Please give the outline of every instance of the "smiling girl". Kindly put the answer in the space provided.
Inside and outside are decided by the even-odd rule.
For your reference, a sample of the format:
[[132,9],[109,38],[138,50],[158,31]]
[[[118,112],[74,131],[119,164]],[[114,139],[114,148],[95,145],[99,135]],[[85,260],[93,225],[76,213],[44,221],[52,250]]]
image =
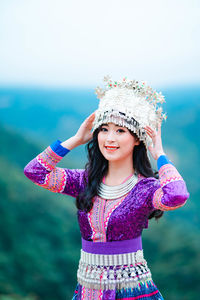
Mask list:
[[[157,103],[163,103],[163,95],[154,91],[143,83],[139,84],[137,81],[124,79],[114,83],[109,77],[105,77],[107,84],[105,91],[97,87],[97,94],[100,99],[99,109],[83,122],[75,135],[63,142],[57,141],[40,154],[25,167],[25,175],[35,183],[51,191],[66,194],[76,198],[77,213],[82,239],[82,248],[77,275],[78,283],[72,299],[102,299],[106,300],[123,299],[164,299],[153,281],[149,268],[143,254],[141,234],[143,229],[148,227],[148,219],[161,217],[164,211],[173,210],[183,206],[189,196],[184,180],[164,153],[161,136],[161,121],[165,117]],[[71,150],[78,146],[87,143],[88,161],[84,170],[57,168],[56,164]],[[147,154],[148,150],[157,162],[159,174],[158,180],[153,171]]]

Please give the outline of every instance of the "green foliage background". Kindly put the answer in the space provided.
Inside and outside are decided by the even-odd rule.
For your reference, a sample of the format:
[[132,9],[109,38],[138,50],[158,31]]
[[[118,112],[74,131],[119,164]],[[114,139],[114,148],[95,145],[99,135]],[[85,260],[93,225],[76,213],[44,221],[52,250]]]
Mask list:
[[[74,199],[67,196],[54,194],[35,185],[23,175],[23,169],[26,164],[56,138],[65,139],[73,134],[85,117],[96,108],[97,102],[90,91],[48,91],[5,89],[0,89],[0,135],[1,139],[0,150],[0,293],[0,300],[62,300],[71,299],[76,285],[76,273],[80,251],[80,235],[78,226]],[[144,230],[143,237],[144,252],[155,282],[161,291],[165,299],[174,300],[190,300],[199,298],[200,290],[199,280],[200,276],[199,209],[199,198],[200,194],[199,179],[199,158],[200,92],[199,88],[178,89],[172,88],[165,91],[168,101],[165,108],[169,115],[167,123],[163,125],[163,140],[166,151],[186,181],[190,194],[190,198],[184,207],[176,211],[165,213],[163,218],[157,223],[150,220],[148,230]],[[60,165],[70,168],[83,167],[86,160],[83,147],[70,152]]]

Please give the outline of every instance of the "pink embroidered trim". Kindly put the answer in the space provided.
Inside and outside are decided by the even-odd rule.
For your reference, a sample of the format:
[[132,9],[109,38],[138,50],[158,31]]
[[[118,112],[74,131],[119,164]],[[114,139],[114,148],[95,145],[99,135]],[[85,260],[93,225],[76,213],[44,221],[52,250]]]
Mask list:
[[85,286],[82,286],[81,300],[102,300],[103,293],[102,290],[97,290],[93,289],[85,288]]
[[38,185],[43,187],[53,192],[61,193],[64,190],[66,183],[67,176],[65,171],[63,170],[65,169],[59,168],[58,167],[56,168],[46,175],[45,180],[43,184],[38,184]]
[[157,290],[148,294],[145,294],[133,297],[123,298],[123,300],[134,300],[146,298],[150,297],[158,293],[160,291]]
[[39,154],[36,158],[40,164],[48,170],[51,171],[62,158],[62,157],[58,155],[52,150],[50,146],[43,151],[43,152]]
[[88,214],[88,219],[90,226],[92,230],[92,234],[91,239],[92,237],[93,242],[106,242],[106,233],[109,220],[110,217],[112,213],[122,202],[126,196],[124,196],[118,199],[108,200],[108,201],[100,197],[96,196],[94,200],[93,206],[91,210]]
[[87,299],[85,297],[85,288],[86,287],[82,286],[81,296],[81,300]]
[[88,219],[90,226],[92,230],[92,235],[91,237],[93,241],[105,241],[105,233],[102,218],[103,213],[105,204],[105,200],[102,200],[101,202],[99,197],[94,197],[93,207],[92,208],[88,214]]
[[160,188],[156,190],[153,197],[153,204],[154,208],[159,209],[163,211],[168,211],[178,209],[178,208],[183,206],[186,203],[184,202],[183,204],[176,206],[172,206],[174,207],[167,206],[162,203],[162,199],[164,194],[163,193],[162,188]]
[[162,166],[159,171],[159,175],[161,187],[163,187],[167,184],[175,181],[182,180],[184,180],[183,179],[174,166],[170,164],[166,164]]

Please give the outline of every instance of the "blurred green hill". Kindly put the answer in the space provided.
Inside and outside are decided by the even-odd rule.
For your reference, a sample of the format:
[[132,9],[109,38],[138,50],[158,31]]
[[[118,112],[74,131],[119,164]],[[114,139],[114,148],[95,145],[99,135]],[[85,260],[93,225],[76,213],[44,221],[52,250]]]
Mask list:
[[[63,91],[59,93],[55,91],[32,92],[28,90],[9,91],[5,89],[0,91],[0,135],[1,139],[0,150],[0,294],[0,300],[58,300],[71,299],[76,283],[76,271],[78,263],[80,250],[80,236],[77,221],[74,200],[67,196],[54,194],[36,186],[23,175],[23,169],[26,164],[56,138],[64,139],[72,135],[86,116],[96,108],[97,101],[87,91],[68,94]],[[144,252],[155,281],[162,293],[165,299],[176,300],[189,300],[198,299],[200,292],[199,280],[200,276],[200,251],[199,240],[200,230],[199,226],[200,216],[199,204],[200,194],[198,165],[199,167],[199,136],[200,120],[199,89],[193,94],[186,89],[183,93],[173,89],[165,91],[169,100],[166,104],[166,110],[169,116],[166,124],[163,124],[163,139],[166,152],[175,164],[187,183],[190,194],[190,198],[184,207],[176,211],[165,213],[163,218],[159,222],[149,221],[149,230],[144,230],[143,236]],[[83,147],[70,152],[60,165],[70,168],[82,167],[86,159]]]
[[[23,169],[26,163],[33,158],[33,154],[35,155],[40,152],[39,147],[29,142],[21,136],[0,126],[0,134],[2,141],[0,149],[0,191],[1,195],[0,208],[0,295],[10,295],[11,298],[4,299],[22,299],[26,300],[45,299],[53,300],[58,299],[70,299],[76,284],[76,270],[78,263],[80,248],[80,236],[76,219],[76,212],[74,203],[70,197],[54,194],[39,188],[27,180],[23,173]],[[15,296],[20,295],[28,298],[19,298]]]

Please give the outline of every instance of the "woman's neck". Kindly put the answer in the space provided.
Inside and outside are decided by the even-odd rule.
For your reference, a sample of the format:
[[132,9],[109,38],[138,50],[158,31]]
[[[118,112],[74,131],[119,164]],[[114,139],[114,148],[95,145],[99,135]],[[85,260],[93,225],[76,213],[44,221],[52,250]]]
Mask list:
[[133,162],[127,161],[109,161],[108,164],[108,170],[107,174],[105,178],[105,184],[110,185],[117,185],[122,183],[126,178],[134,173]]

